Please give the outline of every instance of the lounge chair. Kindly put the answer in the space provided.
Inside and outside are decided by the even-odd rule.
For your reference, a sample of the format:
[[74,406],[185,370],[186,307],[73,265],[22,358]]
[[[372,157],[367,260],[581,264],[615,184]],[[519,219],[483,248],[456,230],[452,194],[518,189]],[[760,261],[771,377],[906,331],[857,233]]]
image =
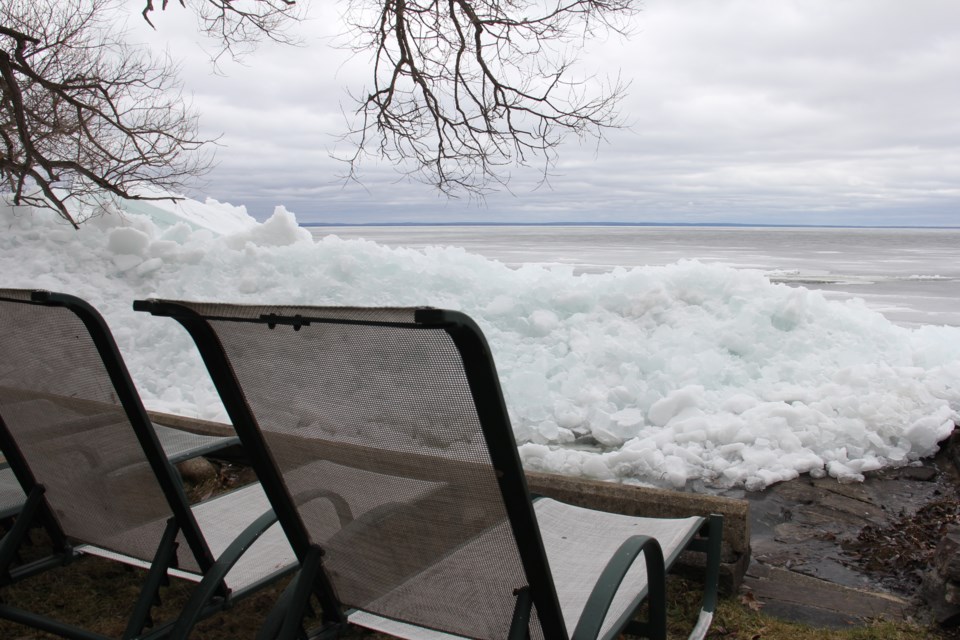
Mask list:
[[[258,483],[195,505],[188,504],[181,480],[146,413],[104,320],[90,305],[72,296],[38,291],[0,290],[0,446],[27,499],[0,543],[0,586],[6,586],[88,553],[147,569],[140,594],[132,606],[124,638],[186,637],[195,622],[296,568],[296,560]],[[179,619],[152,626],[151,611],[169,575],[198,582]],[[0,617],[70,638],[97,639],[105,636],[0,602]],[[52,554],[23,565],[14,562],[31,528],[42,526],[49,535]]]
[[[403,638],[612,638],[625,631],[655,638],[665,637],[664,573],[685,548],[707,552],[703,609],[690,637],[701,638],[707,633],[716,601],[722,521],[719,516],[670,519],[638,518],[584,509],[529,494],[490,352],[478,327],[464,314],[431,309],[379,309],[247,306],[147,300],[134,302],[135,309],[177,319],[192,335],[303,568],[260,634],[262,638],[295,638],[301,631],[302,617],[315,594],[321,609],[320,626],[311,637],[333,637],[348,622]],[[367,486],[355,487],[356,478],[331,472],[321,477],[296,472],[307,460],[360,469],[370,475]],[[350,510],[359,498],[399,494],[375,512],[340,526],[333,513]],[[432,488],[414,496],[405,487],[411,482],[429,482]],[[632,620],[644,598],[649,602],[649,618]],[[301,499],[317,488],[327,491],[325,499]]]
[[[200,456],[223,457],[234,460],[238,455],[239,439],[235,436],[218,436],[199,434],[155,423],[151,423],[165,454],[172,463],[177,464]],[[27,498],[11,468],[4,462],[0,467],[0,521],[16,516]],[[98,435],[109,438],[110,430],[101,431],[93,430],[86,441],[87,445],[94,445],[93,439]]]
[[13,517],[19,512],[26,498],[12,471],[5,462],[0,468],[0,522]]
[[[153,428],[165,453],[170,461],[175,464],[200,456],[220,456],[230,459],[237,458],[239,451],[239,439],[235,436],[219,436],[200,434],[153,423]],[[10,466],[4,462],[0,466],[0,521],[13,517],[20,511],[26,497]],[[0,402],[7,403],[19,401],[17,393],[23,394],[22,390],[0,388]],[[88,445],[95,446],[94,439],[99,436],[109,439],[111,433],[110,429],[99,431],[91,429],[87,438]],[[0,290],[0,298],[14,296],[20,297],[33,294],[31,290]],[[6,375],[15,378],[17,373],[8,371]],[[94,421],[86,426],[96,426]],[[1,451],[0,459],[6,460]]]

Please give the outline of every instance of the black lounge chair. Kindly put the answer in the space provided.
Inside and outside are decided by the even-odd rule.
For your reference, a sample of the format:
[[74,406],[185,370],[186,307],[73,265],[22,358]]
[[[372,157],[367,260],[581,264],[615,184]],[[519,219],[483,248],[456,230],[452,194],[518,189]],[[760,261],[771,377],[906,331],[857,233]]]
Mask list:
[[[170,461],[175,464],[200,456],[220,456],[231,460],[238,457],[239,439],[235,436],[218,436],[195,433],[154,423],[153,428],[165,453]],[[0,522],[13,517],[21,510],[26,497],[13,471],[5,461],[0,466]],[[111,430],[95,430],[96,419],[88,421],[86,425],[75,423],[75,428],[90,428],[85,442],[92,448],[99,446],[94,440],[99,437],[109,439]],[[17,393],[24,393],[14,388],[6,389],[0,383],[0,401],[7,404],[18,401]],[[0,299],[13,297],[20,298],[34,295],[32,290],[0,290]],[[3,372],[5,377],[16,379],[17,371],[8,367]],[[43,411],[39,401],[33,406],[39,413]],[[31,396],[27,402],[39,400],[36,396]],[[7,338],[15,340],[16,336],[11,335]],[[1,450],[0,459],[5,460]],[[83,414],[78,411],[77,418]],[[42,296],[46,293],[36,292]]]
[[[232,460],[243,455],[238,453],[239,439],[235,436],[215,436],[190,432],[156,423],[151,423],[164,452],[172,464],[176,464],[201,456],[222,457]],[[25,502],[26,497],[12,469],[4,462],[0,467],[0,522],[17,515]],[[86,444],[92,448],[96,447],[94,440],[97,436],[109,438],[110,431],[91,430]],[[0,300],[4,292],[0,289]],[[0,451],[0,458],[4,457]]]
[[[184,443],[197,441],[184,432],[159,434],[150,421],[104,320],[90,305],[72,296],[40,291],[0,290],[0,448],[27,498],[0,543],[0,587],[7,586],[67,562],[81,554],[97,555],[147,569],[140,594],[132,606],[123,638],[187,637],[195,621],[224,607],[296,568],[296,560],[258,483],[191,506],[171,459],[184,454]],[[178,619],[152,626],[151,611],[169,575],[199,582]],[[103,635],[0,602],[0,617],[69,638],[102,639]],[[52,554],[24,564],[16,561],[30,529],[40,526],[48,532]]]
[[[171,463],[177,464],[201,456],[222,457],[231,461],[243,455],[239,451],[239,439],[235,436],[216,436],[190,432],[156,423],[151,423],[163,450]],[[26,497],[10,466],[4,462],[0,467],[0,522],[17,515],[25,502]],[[100,431],[92,430],[86,444],[95,447],[93,440],[99,435],[109,438],[109,431]]]
[[[690,637],[701,638],[707,633],[716,601],[722,522],[719,516],[672,519],[638,518],[579,508],[544,498],[530,498],[491,355],[479,328],[464,314],[430,309],[379,309],[245,306],[148,300],[135,302],[133,308],[177,319],[193,336],[244,445],[303,568],[260,633],[260,638],[296,638],[313,595],[320,601],[322,626],[309,637],[334,637],[347,622],[404,638],[612,638],[625,631],[660,639],[666,635],[664,574],[684,548],[707,552],[703,610]],[[328,472],[307,475],[298,472],[306,462],[329,464]],[[642,600],[649,601],[649,618],[641,622],[633,619]],[[362,506],[373,495],[385,504],[371,511]],[[430,490],[411,492],[409,483],[429,483]],[[361,517],[344,518],[337,515],[360,509]],[[361,470],[369,484],[357,487]]]
[[0,467],[0,522],[13,517],[20,511],[26,498],[13,472],[5,462]]

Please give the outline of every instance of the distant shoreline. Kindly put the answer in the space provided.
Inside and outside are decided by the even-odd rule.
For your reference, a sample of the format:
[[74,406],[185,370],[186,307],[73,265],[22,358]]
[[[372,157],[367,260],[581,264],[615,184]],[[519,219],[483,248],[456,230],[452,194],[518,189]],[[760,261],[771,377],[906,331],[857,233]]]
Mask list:
[[790,229],[867,229],[940,230],[960,230],[960,226],[865,225],[770,224],[752,223],[716,223],[642,222],[586,222],[582,221],[562,222],[480,222],[471,222],[299,222],[300,227],[482,227],[626,227],[683,228],[767,228]]

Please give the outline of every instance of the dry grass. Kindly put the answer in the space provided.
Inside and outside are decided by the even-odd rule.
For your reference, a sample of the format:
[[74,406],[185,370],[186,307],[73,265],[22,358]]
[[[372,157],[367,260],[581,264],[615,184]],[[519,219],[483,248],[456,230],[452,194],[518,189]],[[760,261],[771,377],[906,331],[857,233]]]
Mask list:
[[[129,609],[136,597],[144,572],[93,557],[84,557],[68,566],[53,570],[3,590],[4,602],[54,617],[112,637],[120,637]],[[709,637],[714,640],[911,640],[959,637],[941,634],[938,630],[917,625],[877,621],[855,629],[833,630],[808,627],[771,618],[735,597],[721,600]],[[255,637],[256,632],[283,586],[282,582],[237,603],[234,607],[201,622],[191,637],[204,640],[242,640]],[[670,579],[670,638],[685,638],[696,618],[699,602],[696,585],[680,579]],[[158,621],[174,616],[187,598],[191,584],[176,580],[164,592],[162,605],[154,610]],[[0,621],[0,638],[7,640],[37,640],[57,637],[6,621]],[[390,637],[357,629],[349,638],[385,639]]]
[[[110,637],[120,637],[126,620],[137,597],[145,572],[95,557],[84,556],[66,566],[51,570],[0,590],[0,597],[7,604],[52,617]],[[729,596],[721,601],[708,638],[715,640],[919,640],[960,640],[960,634],[950,634],[919,625],[876,621],[854,629],[834,630],[810,627],[778,620],[765,615],[756,603]],[[201,622],[191,637],[202,640],[243,640],[254,637],[288,579],[274,585],[238,602],[231,608]],[[697,616],[700,604],[698,586],[679,578],[669,580],[669,638],[686,638]],[[221,490],[253,479],[247,470],[224,464],[218,468],[217,477],[192,487],[193,499],[206,497]],[[153,610],[154,618],[159,622],[174,618],[189,596],[193,583],[175,579],[162,591],[162,603]],[[0,640],[37,640],[57,637],[0,619]],[[43,555],[47,547],[36,532],[33,546],[24,549],[25,558]],[[390,637],[356,629],[346,637],[382,640]]]

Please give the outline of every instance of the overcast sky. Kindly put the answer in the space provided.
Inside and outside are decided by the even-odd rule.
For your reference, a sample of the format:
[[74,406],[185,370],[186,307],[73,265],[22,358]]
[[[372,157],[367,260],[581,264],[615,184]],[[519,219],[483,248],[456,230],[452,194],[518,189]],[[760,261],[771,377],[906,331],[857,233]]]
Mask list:
[[191,194],[243,205],[262,220],[279,204],[296,213],[300,222],[446,221],[567,221],[714,222],[794,224],[960,225],[960,1],[948,0],[646,0],[632,22],[634,35],[590,44],[583,57],[584,69],[601,76],[619,74],[632,85],[621,110],[631,127],[609,132],[606,142],[564,145],[550,186],[536,188],[535,175],[518,171],[509,192],[488,197],[485,203],[445,199],[426,185],[406,180],[390,166],[365,163],[361,185],[343,183],[343,165],[330,157],[347,126],[341,109],[351,109],[350,93],[364,90],[368,64],[332,47],[329,39],[343,30],[337,13],[344,8],[331,0],[312,0],[308,21],[298,28],[304,47],[263,46],[239,64],[227,61],[216,76],[202,48],[210,49],[175,3],[157,20],[159,33],[151,35],[131,18],[131,37],[167,42],[173,56],[182,61],[185,89],[200,112],[205,135],[220,135],[216,167]]

